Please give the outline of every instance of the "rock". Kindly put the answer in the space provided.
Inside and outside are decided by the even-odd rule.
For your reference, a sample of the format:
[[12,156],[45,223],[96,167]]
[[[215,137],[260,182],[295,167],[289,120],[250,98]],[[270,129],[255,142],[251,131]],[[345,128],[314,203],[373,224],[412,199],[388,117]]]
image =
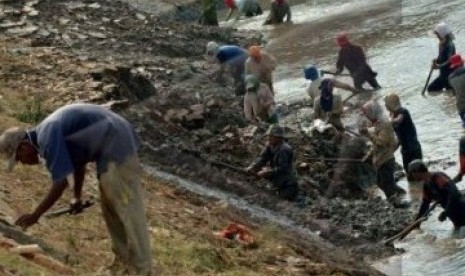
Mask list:
[[90,86],[91,88],[96,89],[101,89],[103,87],[103,83],[98,81],[95,81],[91,83]]
[[209,137],[213,136],[213,133],[209,130],[205,128],[203,128],[198,130],[194,133],[197,135],[203,137]]
[[62,38],[67,44],[71,44],[72,42],[72,40],[69,34],[68,33],[64,33],[60,36],[62,36]]
[[9,34],[10,35],[20,36],[25,36],[30,35],[34,33],[39,29],[37,26],[31,25],[30,26],[14,28],[8,29],[5,33]]
[[5,22],[1,24],[0,23],[0,28],[5,28],[5,29],[21,26],[25,25],[25,22],[23,21],[11,22],[13,21],[8,21],[6,22]]
[[73,33],[78,39],[83,40],[88,39],[88,36],[84,34],[76,32],[74,33]]
[[204,119],[202,115],[200,114],[191,113],[191,114],[186,115],[185,118],[187,122],[191,121],[198,120],[202,120]]
[[79,13],[76,15],[76,19],[84,21],[88,21],[88,18],[85,14]]
[[245,128],[239,129],[240,132],[244,138],[253,138],[255,135],[258,128],[256,127],[258,126],[251,125]]
[[39,15],[39,11],[38,11],[34,9],[32,10],[29,12],[28,11],[28,16],[32,17],[37,16]]
[[288,256],[290,257],[286,258],[286,263],[287,261],[288,265],[296,267],[304,267],[306,263],[306,261],[305,260],[301,258],[297,258],[292,256]]
[[68,24],[71,20],[66,18],[61,17],[60,19],[59,17],[58,23],[63,26]]
[[105,94],[111,94],[115,92],[116,91],[117,91],[118,86],[115,84],[109,84],[102,87],[102,92]]
[[28,13],[32,11],[33,10],[35,10],[31,7],[29,6],[25,6],[22,8],[22,12],[24,13]]
[[220,100],[216,99],[212,99],[207,102],[207,107],[211,108],[214,107],[221,107],[223,104]]
[[106,39],[107,37],[106,35],[100,32],[94,32],[90,31],[92,32],[88,32],[88,35],[94,38],[102,39]]
[[165,121],[181,121],[189,114],[189,110],[185,109],[169,109],[166,113],[164,117]]
[[38,4],[39,2],[39,0],[32,0],[34,1],[30,1],[26,2],[24,6],[28,7],[32,7]]
[[136,13],[136,17],[137,19],[142,21],[146,20],[146,16],[144,16],[144,15],[140,13]]
[[206,112],[205,107],[203,104],[198,104],[194,105],[191,105],[190,108],[191,109],[193,114],[199,115],[203,115]]
[[228,132],[224,134],[225,137],[231,139],[229,138],[233,138],[235,136],[234,133],[230,132]]
[[97,3],[93,3],[86,6],[89,8],[96,9],[102,8],[101,7],[101,5]]
[[188,129],[196,129],[203,128],[204,126],[205,121],[203,116],[199,114],[196,114],[192,113],[187,115],[186,114],[185,119],[181,123],[182,126]]
[[111,110],[115,110],[121,108],[125,108],[129,106],[129,101],[127,100],[113,100],[115,101],[110,101],[106,103],[100,105]]

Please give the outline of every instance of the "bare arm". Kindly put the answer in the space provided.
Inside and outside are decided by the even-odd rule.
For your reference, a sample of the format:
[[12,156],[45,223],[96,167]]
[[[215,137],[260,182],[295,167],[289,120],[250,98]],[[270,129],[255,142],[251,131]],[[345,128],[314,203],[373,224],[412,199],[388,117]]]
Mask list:
[[404,115],[403,114],[399,114],[396,116],[394,115],[391,119],[391,121],[393,125],[397,125],[401,124],[404,118]]
[[74,198],[77,200],[81,200],[82,193],[82,189],[85,175],[85,166],[81,166],[83,167],[79,167],[74,173]]
[[41,216],[52,206],[54,205],[57,200],[61,197],[64,191],[68,187],[68,182],[65,178],[64,180],[53,184],[47,195],[32,214],[26,214],[21,216],[15,223],[17,225],[26,228],[36,223]]
[[337,80],[335,79],[334,78],[333,83],[334,87],[342,89],[347,91],[356,92],[356,89],[348,84],[345,83]]

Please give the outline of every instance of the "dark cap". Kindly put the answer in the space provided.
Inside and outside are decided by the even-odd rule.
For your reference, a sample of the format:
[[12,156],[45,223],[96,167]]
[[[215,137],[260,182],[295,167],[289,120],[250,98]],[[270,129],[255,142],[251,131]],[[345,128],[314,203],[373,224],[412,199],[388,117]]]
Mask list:
[[408,172],[409,174],[419,172],[428,172],[428,168],[427,167],[420,159],[416,159],[409,163],[408,168]]

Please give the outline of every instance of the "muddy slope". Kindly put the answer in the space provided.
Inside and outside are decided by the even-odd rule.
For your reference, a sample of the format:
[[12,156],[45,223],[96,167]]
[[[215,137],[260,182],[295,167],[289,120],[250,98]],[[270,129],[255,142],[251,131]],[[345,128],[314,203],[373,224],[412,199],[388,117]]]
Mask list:
[[[283,107],[283,114],[288,114],[289,143],[295,148],[304,192],[297,203],[289,203],[278,200],[265,182],[239,173],[217,163],[222,162],[240,167],[247,165],[259,152],[264,142],[264,135],[267,125],[251,126],[243,119],[241,98],[234,96],[231,80],[224,86],[211,81],[214,68],[203,60],[204,46],[209,40],[249,45],[261,36],[253,33],[239,35],[232,30],[167,21],[133,9],[126,4],[116,1],[88,1],[76,2],[43,0],[18,13],[8,13],[1,23],[17,25],[5,28],[5,35],[12,37],[22,37],[33,47],[56,47],[73,56],[76,62],[94,63],[93,68],[84,68],[75,76],[76,83],[83,84],[90,97],[98,95],[98,102],[113,100],[132,100],[126,95],[119,93],[121,85],[119,78],[106,82],[95,77],[95,71],[103,72],[107,67],[114,73],[123,68],[127,76],[141,80],[150,80],[154,87],[150,98],[134,104],[122,112],[134,123],[144,142],[141,153],[145,163],[196,181],[245,197],[251,202],[288,216],[301,225],[313,230],[322,232],[322,236],[341,246],[370,258],[393,253],[392,248],[375,246],[377,241],[396,232],[404,226],[409,218],[409,213],[394,209],[381,199],[352,199],[353,191],[348,191],[343,178],[335,184],[332,177],[337,170],[347,171],[346,164],[337,164],[309,161],[305,158],[336,157],[340,149],[333,136],[312,138],[303,133],[299,123],[302,118],[295,117],[300,107]],[[86,99],[73,97],[82,86],[66,86],[59,98],[49,104],[50,110],[65,103]],[[25,1],[9,2],[13,10],[29,5]],[[342,192],[331,190],[332,184],[342,188]],[[354,250],[364,246],[373,250]]]

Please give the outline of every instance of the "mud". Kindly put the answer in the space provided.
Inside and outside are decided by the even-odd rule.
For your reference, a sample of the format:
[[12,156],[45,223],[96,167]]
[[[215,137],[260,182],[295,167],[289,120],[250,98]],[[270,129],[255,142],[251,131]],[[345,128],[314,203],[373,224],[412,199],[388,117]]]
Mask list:
[[[25,16],[24,24],[31,28],[4,33],[13,37],[21,36],[34,47],[46,47],[57,48],[84,63],[94,62],[105,68],[127,68],[122,71],[107,69],[101,78],[97,77],[94,68],[82,71],[75,78],[76,82],[88,84],[98,82],[95,86],[85,85],[86,89],[102,90],[106,86],[112,96],[104,100],[120,100],[134,97],[140,100],[153,95],[141,102],[131,102],[131,106],[121,112],[134,124],[143,141],[141,155],[145,163],[211,187],[215,187],[242,197],[249,202],[272,210],[293,220],[299,225],[321,233],[322,237],[367,259],[375,259],[395,252],[392,247],[379,246],[377,242],[403,228],[411,218],[408,212],[393,208],[384,200],[362,192],[358,186],[366,174],[374,173],[371,166],[308,160],[308,158],[332,158],[337,157],[360,158],[366,150],[365,140],[347,135],[340,140],[332,133],[308,133],[302,127],[302,122],[308,121],[311,110],[303,104],[281,106],[282,121],[287,127],[288,141],[293,147],[297,156],[296,163],[300,177],[301,194],[296,202],[281,201],[274,195],[267,182],[218,165],[215,160],[241,168],[247,166],[258,154],[266,141],[266,125],[251,126],[246,122],[242,113],[242,98],[234,96],[232,80],[223,85],[211,81],[214,67],[204,61],[204,47],[209,40],[246,46],[261,40],[262,35],[252,32],[237,32],[232,29],[202,26],[171,21],[164,17],[156,17],[132,8],[127,4],[117,1],[86,1],[78,2],[43,0],[33,7],[39,14]],[[137,75],[145,76],[136,82],[120,81]],[[17,17],[9,16],[3,22],[19,22]],[[61,101],[56,98],[55,105],[72,102],[76,99]],[[143,95],[135,95],[141,91],[139,84],[146,89]],[[19,1],[12,7],[19,8],[23,2]],[[147,84],[147,80],[153,83],[153,87]],[[102,81],[107,76],[111,81]],[[353,147],[354,143],[361,147]]]

